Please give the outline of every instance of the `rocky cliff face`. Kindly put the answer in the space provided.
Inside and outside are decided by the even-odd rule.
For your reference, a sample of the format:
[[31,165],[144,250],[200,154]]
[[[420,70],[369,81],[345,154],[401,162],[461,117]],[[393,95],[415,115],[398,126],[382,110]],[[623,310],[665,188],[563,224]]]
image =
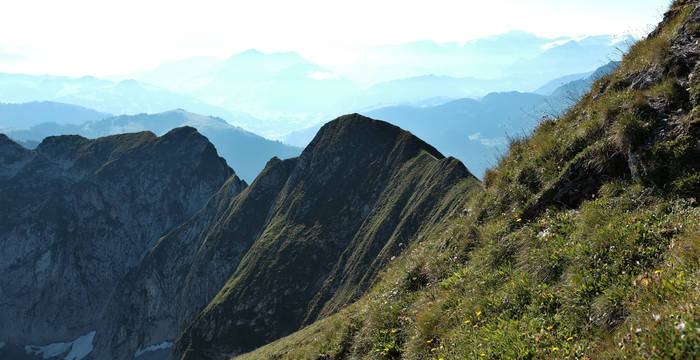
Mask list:
[[0,134],[0,274],[0,334],[0,341],[10,346],[41,345],[70,341],[97,329],[103,321],[106,306],[112,297],[121,298],[115,287],[131,268],[136,266],[161,236],[196,213],[225,182],[229,193],[239,191],[244,187],[209,142],[192,128],[183,127],[173,130],[160,138],[149,132],[119,135],[90,140],[77,136],[48,137],[33,151],[27,150]]
[[180,330],[188,324],[222,287],[256,237],[266,220],[268,208],[273,204],[289,173],[294,160],[281,161],[273,158],[253,185],[242,191],[242,185],[228,181],[194,217],[165,236],[146,256],[140,266],[134,269],[117,290],[120,295],[110,304],[103,331],[98,333],[95,359],[130,359],[136,350],[172,341],[178,336]]

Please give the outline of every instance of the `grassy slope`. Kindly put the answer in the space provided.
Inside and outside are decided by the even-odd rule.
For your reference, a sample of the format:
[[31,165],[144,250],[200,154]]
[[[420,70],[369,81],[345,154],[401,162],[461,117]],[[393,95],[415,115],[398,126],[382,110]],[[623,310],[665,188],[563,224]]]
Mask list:
[[[528,138],[514,140],[500,164],[486,175],[482,193],[465,200],[463,216],[449,221],[450,226],[429,240],[415,244],[382,274],[382,280],[366,296],[340,312],[239,359],[344,359],[583,358],[699,358],[700,352],[700,211],[695,197],[700,193],[700,154],[699,87],[691,73],[675,45],[679,29],[695,38],[700,32],[697,23],[684,24],[697,2],[676,1],[658,30],[632,48],[619,70],[595,83],[592,92],[562,118],[543,122]],[[656,72],[661,77],[643,86],[633,85],[635,80]]]

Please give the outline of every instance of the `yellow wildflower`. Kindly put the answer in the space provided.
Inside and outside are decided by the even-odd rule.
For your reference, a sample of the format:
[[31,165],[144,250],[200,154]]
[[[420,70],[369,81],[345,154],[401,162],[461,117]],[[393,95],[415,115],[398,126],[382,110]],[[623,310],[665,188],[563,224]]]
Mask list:
[[557,347],[552,347],[552,351],[557,351],[560,349]]
[[553,328],[553,326],[551,325],[546,328],[548,330],[552,330]]
[[567,341],[571,341],[575,338],[572,337],[569,337],[568,336]]
[[469,320],[464,321],[465,324],[468,324],[472,321]]
[[476,314],[476,316],[479,316],[483,313],[481,311],[477,311]]

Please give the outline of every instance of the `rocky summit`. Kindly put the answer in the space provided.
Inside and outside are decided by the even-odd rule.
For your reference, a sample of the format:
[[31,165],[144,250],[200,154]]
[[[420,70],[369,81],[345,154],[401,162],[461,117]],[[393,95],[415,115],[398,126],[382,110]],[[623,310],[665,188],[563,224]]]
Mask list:
[[[234,190],[239,191],[246,185],[239,181],[209,141],[191,127],[176,128],[160,138],[149,132],[118,135],[91,140],[77,136],[48,137],[34,150],[27,150],[0,134],[0,232],[0,323],[0,358],[7,358],[12,349],[25,349],[24,354],[47,358],[71,352],[71,341],[87,336],[91,339],[103,323],[107,304],[123,295],[115,291],[116,286],[131,268],[138,265],[160,237],[195,214],[223,184],[235,183]],[[43,349],[48,344],[65,344]]]

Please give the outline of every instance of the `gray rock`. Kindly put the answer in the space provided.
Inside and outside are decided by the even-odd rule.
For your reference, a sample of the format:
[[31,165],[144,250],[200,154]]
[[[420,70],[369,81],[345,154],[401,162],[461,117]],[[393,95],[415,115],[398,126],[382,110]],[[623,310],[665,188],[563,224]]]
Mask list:
[[114,289],[132,267],[136,266],[161,236],[196,213],[226,180],[239,181],[207,139],[191,128],[176,128],[160,138],[149,132],[118,135],[91,140],[77,136],[48,137],[34,150],[27,150],[0,134],[0,249],[0,319],[0,339],[11,345],[42,345],[72,340],[98,328],[104,320],[105,310],[111,298],[120,296]]

